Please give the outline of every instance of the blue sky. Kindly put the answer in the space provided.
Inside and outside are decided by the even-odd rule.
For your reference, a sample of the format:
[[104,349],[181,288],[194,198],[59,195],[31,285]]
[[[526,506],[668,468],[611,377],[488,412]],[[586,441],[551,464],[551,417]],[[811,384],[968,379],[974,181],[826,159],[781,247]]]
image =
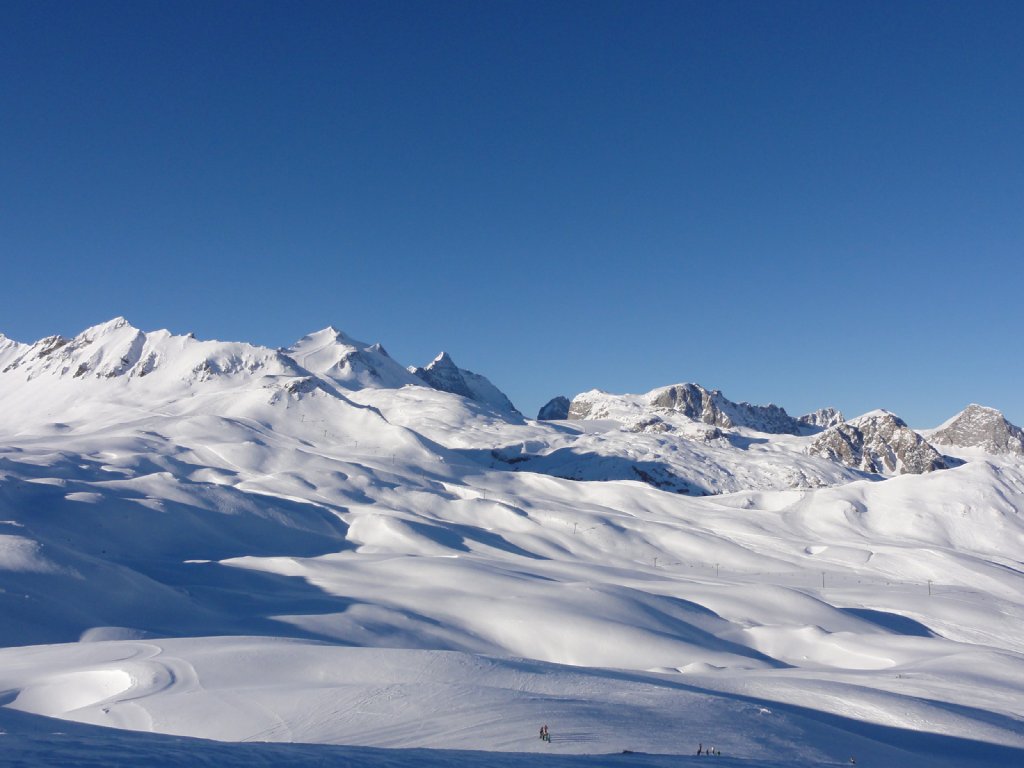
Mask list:
[[551,396],[591,389],[637,392],[685,380],[720,388],[732,399],[779,403],[795,414],[832,404],[850,415],[885,406],[917,426],[934,426],[973,400],[997,407],[1024,423],[1021,286],[1024,275],[1024,3],[630,2],[93,2],[6,2],[0,10],[0,259],[4,277],[0,332],[26,342],[53,333],[70,334],[119,314],[141,327],[280,346],[330,323],[365,341],[381,341],[401,363],[424,364],[443,348],[461,365],[491,377],[529,415]]

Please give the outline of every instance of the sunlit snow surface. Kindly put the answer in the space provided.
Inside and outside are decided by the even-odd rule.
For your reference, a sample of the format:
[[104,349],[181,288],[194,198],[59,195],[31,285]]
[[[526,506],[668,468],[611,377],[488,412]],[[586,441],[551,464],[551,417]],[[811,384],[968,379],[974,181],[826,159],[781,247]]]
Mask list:
[[[273,350],[146,334],[118,322],[99,327],[73,354],[88,354],[92,367],[76,378],[82,360],[48,353],[0,376],[0,645],[0,765],[534,765],[621,765],[666,766],[695,762],[698,744],[722,750],[721,765],[940,765],[1024,765],[1024,466],[1019,458],[965,452],[963,466],[926,475],[872,480],[801,453],[807,438],[740,433],[725,441],[625,431],[619,423],[515,423],[458,396],[410,384],[389,357],[333,331],[312,335],[297,346],[307,366]],[[709,495],[670,493],[634,480],[590,481],[642,460],[669,467]],[[4,366],[28,353],[7,346]],[[552,729],[550,745],[536,738],[544,722]]]

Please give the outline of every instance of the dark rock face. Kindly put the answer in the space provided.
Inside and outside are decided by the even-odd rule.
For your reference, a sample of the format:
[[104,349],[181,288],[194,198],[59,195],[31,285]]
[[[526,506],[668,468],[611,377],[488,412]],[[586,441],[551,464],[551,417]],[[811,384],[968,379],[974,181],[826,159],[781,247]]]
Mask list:
[[809,426],[825,429],[842,424],[845,420],[843,414],[835,408],[829,407],[816,410],[812,413],[801,416],[797,419],[799,423]]
[[539,420],[564,420],[569,418],[570,406],[571,404],[569,399],[563,396],[557,396],[551,400],[540,409],[537,418]]
[[442,353],[424,368],[411,368],[410,371],[432,388],[462,396],[518,419],[522,419],[522,415],[507,397],[485,377],[468,370],[459,368],[446,351]]
[[990,453],[1024,455],[1024,430],[1009,422],[1000,411],[975,404],[971,404],[951,421],[932,435],[931,439],[934,444],[962,447],[978,447]]
[[461,372],[447,352],[443,352],[425,368],[419,367],[412,370],[413,374],[417,376],[433,388],[443,391],[463,396],[472,399],[473,395],[468,386]]
[[783,408],[772,404],[765,406],[752,405],[746,402],[736,403],[725,398],[719,390],[709,391],[697,384],[688,383],[672,386],[652,393],[651,406],[673,410],[697,421],[724,428],[745,427],[763,432],[777,434],[799,434],[799,422],[787,414]]
[[895,415],[884,411],[878,411],[854,420],[831,427],[817,437],[808,449],[808,453],[835,461],[861,470],[878,474],[919,474],[947,468],[947,464],[939,452]]

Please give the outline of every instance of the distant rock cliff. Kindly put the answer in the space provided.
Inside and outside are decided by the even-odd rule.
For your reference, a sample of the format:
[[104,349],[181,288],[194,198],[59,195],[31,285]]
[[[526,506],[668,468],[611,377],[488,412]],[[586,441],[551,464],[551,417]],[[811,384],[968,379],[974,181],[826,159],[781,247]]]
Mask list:
[[568,419],[603,419],[610,418],[631,422],[638,420],[648,422],[669,414],[679,415],[696,422],[726,429],[741,427],[772,434],[800,434],[800,423],[780,407],[772,404],[766,406],[752,405],[745,402],[737,403],[728,399],[718,390],[708,390],[697,384],[687,383],[656,389],[643,395],[612,395],[595,389],[576,396],[570,405]]
[[688,383],[668,387],[650,392],[650,405],[656,408],[664,408],[680,413],[703,423],[723,428],[744,427],[763,432],[777,434],[799,434],[799,423],[782,408],[773,404],[764,406],[754,405],[744,402],[737,403],[728,399],[718,390],[708,390],[698,384]]
[[571,402],[567,397],[561,396],[557,396],[551,400],[540,409],[537,418],[539,420],[561,420],[568,419]]
[[812,413],[803,415],[798,418],[798,422],[805,425],[825,429],[842,424],[845,420],[843,414],[835,408],[827,407],[816,410]]
[[458,367],[447,352],[442,352],[426,367],[409,368],[411,373],[433,388],[465,397],[510,415],[521,418],[522,414],[517,410],[507,396],[489,381],[486,377]]
[[880,410],[829,428],[816,438],[808,448],[808,454],[833,460],[854,468],[877,474],[920,474],[946,468],[947,464],[939,452],[894,414]]
[[1000,411],[972,403],[963,411],[932,434],[931,439],[934,444],[961,447],[976,447],[991,453],[1024,455],[1024,430],[1008,421]]

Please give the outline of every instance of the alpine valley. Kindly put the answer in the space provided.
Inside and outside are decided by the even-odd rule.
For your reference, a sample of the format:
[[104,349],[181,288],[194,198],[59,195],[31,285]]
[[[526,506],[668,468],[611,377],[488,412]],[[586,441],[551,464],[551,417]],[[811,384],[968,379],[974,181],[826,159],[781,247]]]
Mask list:
[[778,406],[739,403],[696,383],[678,383],[641,394],[586,393],[552,399],[535,420],[523,416],[493,382],[442,354],[424,367],[405,367],[384,350],[327,327],[282,349],[138,330],[120,317],[69,338],[52,336],[30,344],[0,340],[0,766],[128,766],[633,766],[665,768],[713,759],[722,766],[1024,766],[1024,433],[995,409],[973,404],[935,429],[915,429],[885,409],[847,419],[832,407],[796,417]]

